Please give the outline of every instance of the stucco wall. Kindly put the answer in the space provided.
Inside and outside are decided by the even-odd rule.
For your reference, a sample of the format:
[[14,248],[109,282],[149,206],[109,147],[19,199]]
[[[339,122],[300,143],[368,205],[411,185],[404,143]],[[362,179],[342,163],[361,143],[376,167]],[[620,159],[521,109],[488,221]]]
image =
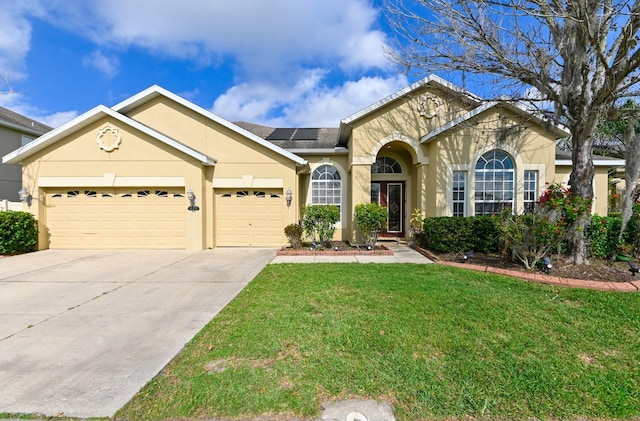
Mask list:
[[542,132],[537,125],[533,125],[508,112],[492,109],[463,125],[457,130],[449,132],[439,138],[432,141],[437,147],[435,171],[436,182],[435,213],[429,216],[450,216],[452,211],[451,198],[452,185],[451,181],[453,171],[467,171],[467,216],[474,215],[474,168],[481,155],[491,150],[498,149],[505,151],[513,160],[515,167],[515,204],[517,212],[522,212],[524,197],[524,170],[538,170],[538,196],[542,193],[545,183],[554,177],[555,169],[555,144],[552,138]]
[[[205,189],[202,196],[210,210],[206,215],[207,237],[206,244],[208,248],[216,246],[212,227],[214,226],[215,188],[253,187],[260,188],[265,186],[282,188],[284,194],[290,188],[298,198],[300,188],[296,165],[292,160],[256,142],[165,97],[158,97],[126,113],[130,117],[215,159],[217,163],[213,169],[209,169],[203,174]],[[287,207],[283,199],[284,220],[283,227],[300,220],[300,207],[296,206]]]
[[[596,167],[593,185],[594,191],[594,198],[592,206],[592,213],[600,215],[607,215],[608,211],[608,190],[609,186],[608,179],[608,168],[603,166]],[[566,186],[569,182],[569,178],[572,170],[572,166],[557,166],[556,173],[553,182],[562,184]]]

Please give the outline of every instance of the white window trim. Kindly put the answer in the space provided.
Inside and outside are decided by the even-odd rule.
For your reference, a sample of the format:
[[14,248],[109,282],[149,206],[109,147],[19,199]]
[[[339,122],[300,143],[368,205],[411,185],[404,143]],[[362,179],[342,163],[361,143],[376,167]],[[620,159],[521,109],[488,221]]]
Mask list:
[[334,161],[327,159],[310,165],[310,173],[307,191],[307,200],[306,205],[312,205],[313,174],[317,168],[326,165],[332,166],[336,168],[341,178],[341,194],[340,217],[339,221],[336,224],[336,229],[340,229],[343,225],[343,221],[345,221],[345,211],[347,200],[346,188],[347,184],[346,172],[341,165]]
[[447,183],[445,195],[446,203],[446,208],[443,216],[453,216],[453,175],[454,171],[459,171],[466,172],[467,176],[466,177],[465,202],[465,216],[469,215],[471,210],[470,206],[471,202],[469,198],[472,197],[470,193],[472,189],[471,180],[472,176],[470,172],[471,164],[449,164],[447,167]]
[[539,199],[545,189],[546,183],[546,166],[543,164],[523,164],[522,166],[517,168],[516,181],[517,179],[516,192],[516,198],[517,200],[515,208],[520,215],[524,212],[524,177],[525,171],[537,171],[538,174],[536,198]]

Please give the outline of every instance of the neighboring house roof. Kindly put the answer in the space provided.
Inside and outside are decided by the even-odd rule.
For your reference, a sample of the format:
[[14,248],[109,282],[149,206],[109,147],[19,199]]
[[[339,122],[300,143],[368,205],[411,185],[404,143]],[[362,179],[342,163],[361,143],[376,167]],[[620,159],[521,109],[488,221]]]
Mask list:
[[52,130],[52,128],[35,120],[22,115],[3,107],[0,107],[0,126],[2,126],[32,135],[39,136]]
[[212,166],[215,165],[215,159],[201,153],[130,118],[107,107],[100,105],[40,137],[3,157],[2,163],[18,164],[28,157],[35,153],[44,149],[58,141],[86,126],[107,116],[117,120],[146,134],[198,160],[204,165]]
[[474,105],[479,105],[483,99],[466,90],[455,85],[437,76],[432,74],[394,93],[340,121],[339,136],[340,144],[345,144],[350,134],[351,127],[356,121],[385,106],[404,97],[416,90],[428,85],[454,93],[460,96],[460,98]]
[[212,113],[157,85],[153,85],[145,90],[112,107],[113,110],[123,114],[159,96],[164,96],[181,105],[233,131],[287,158],[301,166],[306,166],[308,162],[295,154],[265,140],[264,138],[257,136],[251,132]]
[[432,140],[438,136],[448,131],[456,128],[461,124],[472,119],[484,112],[493,108],[499,107],[503,107],[515,113],[525,117],[531,121],[548,129],[559,138],[570,136],[570,132],[564,127],[554,124],[547,119],[531,110],[529,110],[525,107],[512,101],[505,99],[488,101],[479,106],[467,113],[462,115],[431,131],[421,138],[421,143],[426,143]]
[[[592,159],[595,166],[616,167],[625,165],[625,160],[620,158],[608,157],[596,155],[592,155]],[[571,152],[558,149],[556,149],[556,157],[555,164],[565,166],[572,166],[572,156]]]
[[277,128],[244,122],[237,122],[235,124],[278,146],[293,153],[320,154],[342,152],[346,153],[346,149],[342,148],[337,148],[338,128]]

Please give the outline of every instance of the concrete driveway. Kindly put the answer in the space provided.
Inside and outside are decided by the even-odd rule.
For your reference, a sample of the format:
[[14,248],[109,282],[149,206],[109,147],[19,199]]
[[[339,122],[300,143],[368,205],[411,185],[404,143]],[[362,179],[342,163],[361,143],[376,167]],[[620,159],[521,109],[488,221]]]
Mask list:
[[53,416],[60,414],[75,417],[111,417],[169,362],[194,335],[240,292],[275,255],[275,249],[219,248],[200,252],[176,251],[45,251],[0,259],[0,413],[35,413]]

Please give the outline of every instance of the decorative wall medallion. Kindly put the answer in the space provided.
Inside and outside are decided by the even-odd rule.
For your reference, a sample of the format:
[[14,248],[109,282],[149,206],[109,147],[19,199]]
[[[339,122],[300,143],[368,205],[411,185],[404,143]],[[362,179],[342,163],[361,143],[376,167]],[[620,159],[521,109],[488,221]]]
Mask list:
[[106,126],[99,130],[96,137],[96,141],[101,149],[107,152],[110,152],[118,148],[122,140],[117,128],[110,126]]
[[437,116],[437,109],[440,105],[440,101],[438,97],[432,94],[422,94],[418,99],[418,103],[417,110],[421,116],[425,118],[430,119]]

